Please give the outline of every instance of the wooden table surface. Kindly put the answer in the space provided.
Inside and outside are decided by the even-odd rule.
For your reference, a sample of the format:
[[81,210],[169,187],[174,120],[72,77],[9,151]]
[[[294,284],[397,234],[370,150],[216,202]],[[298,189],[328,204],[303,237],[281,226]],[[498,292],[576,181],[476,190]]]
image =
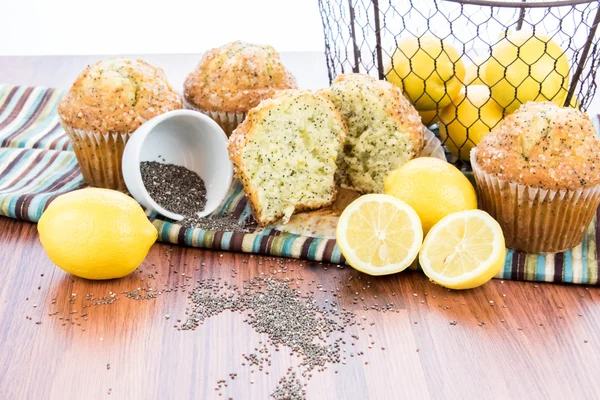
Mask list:
[[[180,331],[174,327],[185,315],[189,291],[196,280],[212,278],[239,285],[257,275],[302,280],[304,291],[314,291],[318,303],[329,301],[335,289],[339,304],[369,322],[364,331],[354,325],[348,332],[362,337],[350,351],[364,351],[364,356],[349,357],[346,364],[331,365],[305,382],[308,399],[526,399],[599,398],[600,389],[600,288],[539,283],[494,280],[471,291],[450,291],[432,284],[419,272],[410,271],[387,277],[367,277],[347,267],[204,250],[156,243],[138,271],[120,280],[93,282],[70,276],[51,264],[39,242],[35,225],[0,217],[0,397],[8,399],[154,398],[167,399],[267,399],[294,360],[286,351],[274,352],[271,368],[261,372],[241,363],[264,338],[245,323],[241,314],[228,312],[212,317],[194,331]],[[0,58],[0,83],[21,83],[26,78],[39,85],[60,86],[81,67],[83,58]],[[164,294],[148,300],[133,300],[122,293],[150,285]],[[364,311],[366,305],[394,303],[392,312]],[[164,56],[164,65],[174,60],[180,66],[181,58]],[[224,379],[228,385],[216,391],[217,382]],[[295,66],[313,65],[310,59]],[[229,379],[230,373],[238,373],[236,380]],[[192,56],[187,56],[188,64],[193,65]]]

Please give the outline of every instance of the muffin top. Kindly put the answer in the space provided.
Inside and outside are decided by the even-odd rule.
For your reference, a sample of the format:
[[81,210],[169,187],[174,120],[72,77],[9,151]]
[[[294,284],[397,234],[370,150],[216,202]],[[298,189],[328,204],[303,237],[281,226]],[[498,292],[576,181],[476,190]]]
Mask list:
[[121,58],[115,58],[98,62],[92,66],[88,66],[78,77],[59,105],[58,112],[62,122],[73,128],[100,133],[132,133],[144,122],[160,114],[173,110],[182,108],[182,100],[179,94],[168,84],[163,70],[152,66],[141,60],[129,60]]
[[551,102],[528,102],[504,119],[476,147],[474,155],[479,166],[488,173],[495,175],[500,179],[534,187],[553,190],[568,189],[576,189],[600,183],[600,141],[596,136],[595,129],[586,114],[572,108],[562,108]]
[[205,53],[195,70],[188,75],[184,84],[184,98],[193,106],[207,111],[230,112],[246,112],[259,104],[261,100],[271,98],[278,90],[287,89],[294,89],[298,87],[294,77],[281,62],[279,54],[273,47],[265,45],[259,45],[236,41],[219,48],[213,49]]

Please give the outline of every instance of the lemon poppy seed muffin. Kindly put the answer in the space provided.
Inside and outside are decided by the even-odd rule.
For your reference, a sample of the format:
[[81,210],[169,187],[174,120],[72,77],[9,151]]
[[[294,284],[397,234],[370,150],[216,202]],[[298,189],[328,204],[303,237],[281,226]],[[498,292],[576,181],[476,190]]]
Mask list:
[[286,224],[292,214],[299,211],[320,208],[332,204],[336,193],[335,175],[337,167],[336,163],[346,132],[346,126],[341,116],[327,99],[308,91],[287,90],[279,93],[271,99],[264,100],[256,107],[250,110],[244,122],[238,126],[230,137],[229,154],[233,164],[236,176],[241,180],[255,219],[263,227],[282,218]]
[[384,180],[389,173],[419,155],[425,143],[424,134],[425,128],[418,113],[402,94],[399,88],[386,81],[382,81],[365,74],[344,74],[337,77],[329,88],[323,89],[320,93],[332,101],[343,116],[348,126],[348,134],[344,144],[342,156],[339,160],[339,178],[341,185],[364,193],[382,193],[384,189]]
[[228,136],[245,117],[248,110],[256,106],[263,100],[272,97],[278,90],[297,89],[296,80],[283,64],[277,51],[272,46],[252,44],[240,41],[235,41],[224,46],[210,50],[205,53],[195,70],[188,75],[184,84],[184,96],[187,107],[203,112],[216,121],[223,129]]
[[498,220],[503,229],[508,247],[529,252],[555,252],[567,250],[581,243],[584,234],[593,218],[600,200],[600,141],[590,120],[584,113],[572,108],[562,108],[551,102],[528,102],[506,118],[470,153],[482,207]]
[[182,108],[182,100],[179,94],[170,87],[162,70],[154,67],[141,60],[129,60],[121,58],[117,58],[97,62],[92,66],[88,66],[79,76],[59,104],[58,112],[62,126],[70,138],[85,181],[92,186],[121,190],[127,189],[122,177],[121,160],[125,145],[130,135],[146,121],[160,114],[173,110]]

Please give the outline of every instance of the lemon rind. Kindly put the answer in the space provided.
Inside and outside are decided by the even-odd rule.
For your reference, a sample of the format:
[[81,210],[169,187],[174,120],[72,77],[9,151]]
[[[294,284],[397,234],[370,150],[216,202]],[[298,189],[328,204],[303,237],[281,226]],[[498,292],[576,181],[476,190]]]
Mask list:
[[[357,270],[366,274],[374,276],[379,276],[392,274],[400,272],[408,268],[417,259],[423,240],[423,232],[419,218],[415,210],[406,203],[390,195],[380,194],[370,194],[362,196],[349,205],[344,211],[340,217],[336,231],[336,235],[337,243],[348,264]],[[344,213],[349,212],[368,202],[393,203],[400,209],[406,212],[410,219],[412,226],[416,226],[420,228],[415,231],[416,237],[412,245],[409,250],[407,257],[400,262],[381,267],[377,267],[358,259],[343,233],[348,228],[348,218],[344,218]],[[385,201],[379,200],[385,197]]]
[[[430,230],[423,243],[421,251],[419,255],[419,263],[424,272],[430,279],[443,286],[452,287],[465,287],[465,284],[478,278],[494,267],[497,261],[505,251],[504,238],[500,224],[485,212],[480,210],[466,210],[451,214],[441,220]],[[495,235],[502,239],[492,241],[493,250],[489,257],[476,268],[470,272],[451,278],[438,273],[432,268],[428,258],[423,255],[427,253],[428,247],[438,232],[446,226],[449,221],[475,216],[483,221],[489,227],[491,227]],[[496,275],[498,271],[496,271],[492,276]]]

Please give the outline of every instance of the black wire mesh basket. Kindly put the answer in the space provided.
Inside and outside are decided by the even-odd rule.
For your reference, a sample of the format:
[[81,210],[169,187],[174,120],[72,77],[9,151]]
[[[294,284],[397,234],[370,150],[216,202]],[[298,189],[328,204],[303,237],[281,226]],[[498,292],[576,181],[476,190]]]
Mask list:
[[426,125],[439,124],[439,133],[445,145],[454,155],[454,162],[468,161],[469,150],[505,116],[527,101],[551,101],[562,106],[569,106],[587,110],[596,92],[596,74],[600,61],[600,34],[596,31],[600,20],[600,2],[596,0],[515,1],[485,0],[318,0],[324,31],[326,57],[330,83],[339,74],[352,72],[370,74],[398,85],[417,109]]

